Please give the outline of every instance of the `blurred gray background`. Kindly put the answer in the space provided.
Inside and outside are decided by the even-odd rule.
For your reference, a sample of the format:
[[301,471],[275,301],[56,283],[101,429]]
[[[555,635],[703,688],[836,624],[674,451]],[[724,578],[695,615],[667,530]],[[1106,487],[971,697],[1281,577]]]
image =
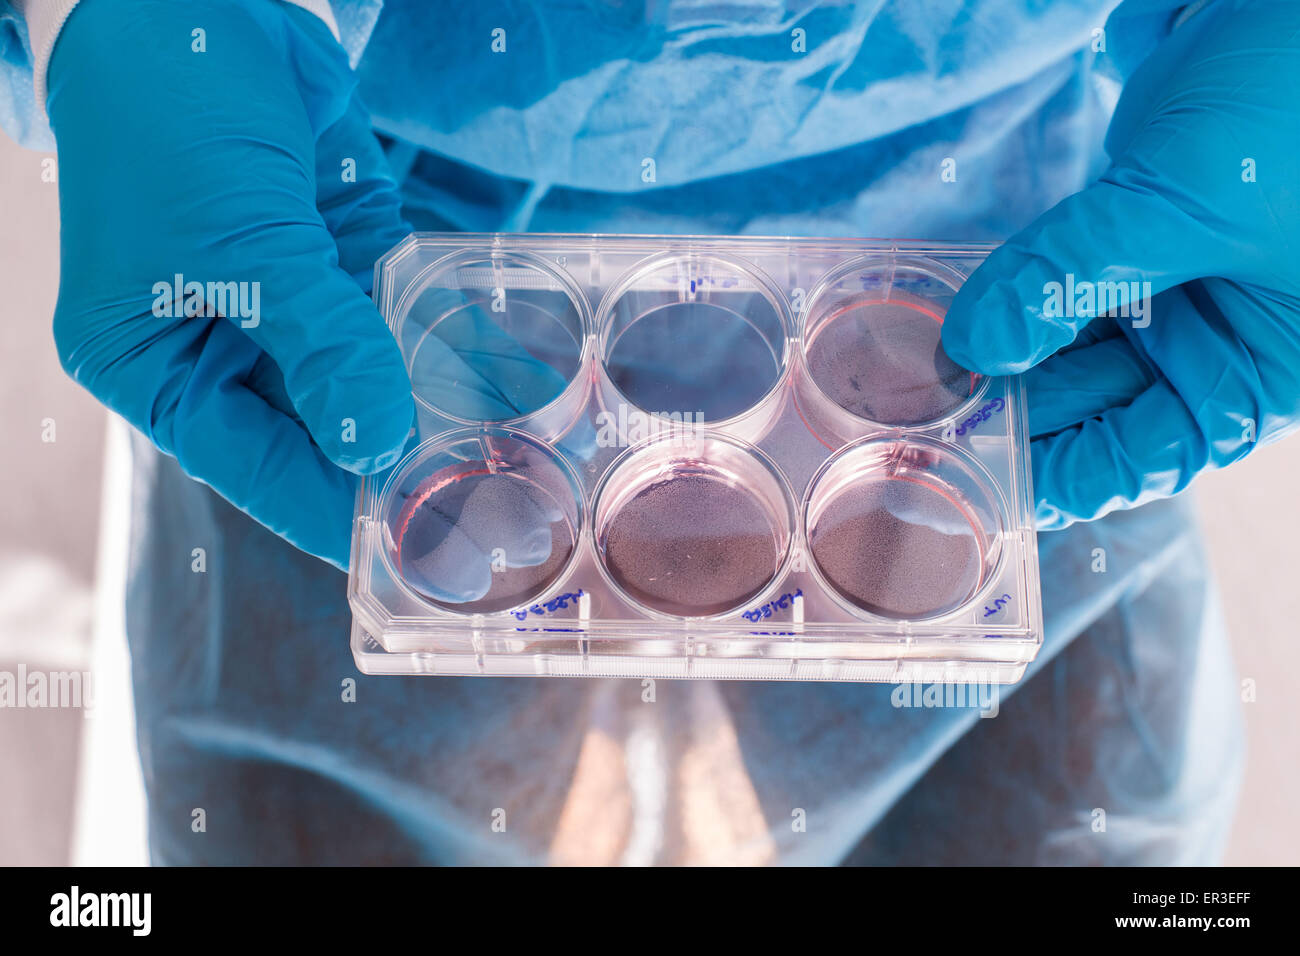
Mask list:
[[[0,472],[0,496],[7,503],[0,519],[0,670],[95,671],[95,705],[90,716],[75,708],[0,709],[0,753],[6,783],[0,796],[0,865],[69,863],[142,861],[138,769],[132,758],[129,712],[112,688],[125,680],[121,636],[111,625],[113,605],[93,608],[104,471],[106,415],[92,398],[64,375],[55,354],[50,325],[58,284],[57,185],[41,181],[43,155],[22,150],[0,135],[0,380],[4,411],[0,435],[11,453],[9,470]],[[1249,735],[1248,769],[1226,862],[1233,864],[1297,864],[1300,858],[1300,769],[1295,741],[1295,703],[1300,697],[1300,588],[1294,577],[1300,562],[1300,504],[1294,492],[1294,476],[1300,472],[1299,438],[1264,448],[1229,471],[1203,476],[1194,487],[1218,575],[1241,677],[1255,680],[1257,700],[1243,704]],[[109,548],[100,579],[119,569]],[[92,648],[92,628],[99,619],[98,645]],[[52,419],[55,440],[45,442]]]

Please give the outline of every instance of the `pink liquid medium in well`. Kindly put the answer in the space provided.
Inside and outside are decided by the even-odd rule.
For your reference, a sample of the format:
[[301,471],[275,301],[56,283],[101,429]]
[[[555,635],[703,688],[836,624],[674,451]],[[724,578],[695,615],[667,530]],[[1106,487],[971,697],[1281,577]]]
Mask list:
[[752,494],[739,484],[702,469],[674,475],[640,489],[612,515],[604,541],[604,563],[612,578],[636,601],[664,613],[679,616],[701,616],[723,613],[756,596],[769,584],[784,558],[771,518]]
[[849,301],[824,320],[807,346],[806,356],[809,373],[825,395],[856,417],[889,425],[908,426],[931,421],[953,411],[973,394],[979,377],[955,364],[941,348],[942,315],[933,307],[906,299],[863,299]]
[[490,472],[481,462],[444,470],[429,477],[406,502],[395,521],[395,561],[406,582],[439,607],[464,613],[491,613],[525,603],[546,591],[564,570],[576,545],[575,529],[564,514],[552,490],[515,471]]
[[980,584],[982,554],[979,535],[971,515],[940,487],[912,478],[884,478],[850,485],[825,505],[811,529],[809,539],[813,558],[828,583],[846,600],[868,612],[892,618],[925,618],[943,613],[970,599]]

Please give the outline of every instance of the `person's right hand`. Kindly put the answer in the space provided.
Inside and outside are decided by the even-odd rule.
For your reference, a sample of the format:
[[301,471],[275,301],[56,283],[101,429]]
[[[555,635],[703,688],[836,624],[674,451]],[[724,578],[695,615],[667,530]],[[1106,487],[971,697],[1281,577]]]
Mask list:
[[[57,352],[71,375],[178,461],[185,471],[300,548],[346,568],[357,475],[381,470],[397,460],[413,423],[410,384],[396,342],[366,295],[374,260],[406,234],[396,193],[343,50],[321,21],[295,6],[263,0],[85,0],[74,9],[57,41],[48,73],[48,108],[58,145],[61,216],[61,283],[54,325]],[[189,296],[184,283],[203,283],[203,298]],[[178,275],[183,299],[172,301]]]
[[1229,465],[1256,447],[1300,429],[1300,111],[1300,5],[1280,0],[1223,0],[1196,12],[1152,53],[1125,85],[1107,135],[1106,148],[1114,163],[1095,183],[1059,204],[991,254],[959,291],[943,322],[943,346],[954,362],[985,374],[1027,373],[1038,528],[1055,529],[1179,492],[1204,470]]

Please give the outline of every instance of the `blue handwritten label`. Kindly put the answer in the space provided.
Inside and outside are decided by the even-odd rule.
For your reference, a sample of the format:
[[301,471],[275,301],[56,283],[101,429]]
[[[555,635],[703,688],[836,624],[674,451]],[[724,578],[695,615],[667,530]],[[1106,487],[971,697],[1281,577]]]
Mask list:
[[753,610],[742,612],[742,616],[751,622],[756,622],[762,619],[769,618],[778,610],[788,609],[792,604],[793,600],[803,596],[802,589],[798,589],[795,593],[784,593],[779,599],[765,604]]
[[972,431],[979,425],[986,421],[993,415],[1003,410],[1005,403],[1002,398],[996,398],[987,403],[969,417],[954,430],[956,435],[963,435],[968,431]]
[[987,618],[1001,611],[1011,603],[1011,595],[1005,593],[993,602],[992,606],[986,605],[983,617]]
[[571,592],[560,595],[546,602],[532,605],[532,606],[511,612],[519,621],[526,620],[529,614],[540,616],[560,610],[568,608],[571,601],[576,602],[584,593],[581,589],[575,593]]
[[674,283],[689,282],[689,288],[691,293],[703,290],[706,286],[726,289],[737,288],[741,283],[740,278],[733,276],[705,276],[689,277],[676,272],[667,280]]

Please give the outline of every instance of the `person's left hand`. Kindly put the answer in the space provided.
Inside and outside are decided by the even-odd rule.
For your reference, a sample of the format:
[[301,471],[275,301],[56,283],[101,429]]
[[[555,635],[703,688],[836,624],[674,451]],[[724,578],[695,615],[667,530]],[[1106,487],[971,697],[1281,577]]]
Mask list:
[[[1143,63],[1125,87],[1106,139],[1113,165],[1095,184],[1062,202],[992,254],[961,289],[945,319],[943,345],[954,361],[985,374],[1028,373],[1033,466],[1040,529],[1057,528],[1178,492],[1200,471],[1234,462],[1256,445],[1292,432],[1300,419],[1300,49],[1300,5],[1280,0],[1222,0],[1191,17]],[[1137,288],[1109,310],[1083,294],[1116,290]],[[1149,283],[1150,302],[1141,303],[1142,283]]]

